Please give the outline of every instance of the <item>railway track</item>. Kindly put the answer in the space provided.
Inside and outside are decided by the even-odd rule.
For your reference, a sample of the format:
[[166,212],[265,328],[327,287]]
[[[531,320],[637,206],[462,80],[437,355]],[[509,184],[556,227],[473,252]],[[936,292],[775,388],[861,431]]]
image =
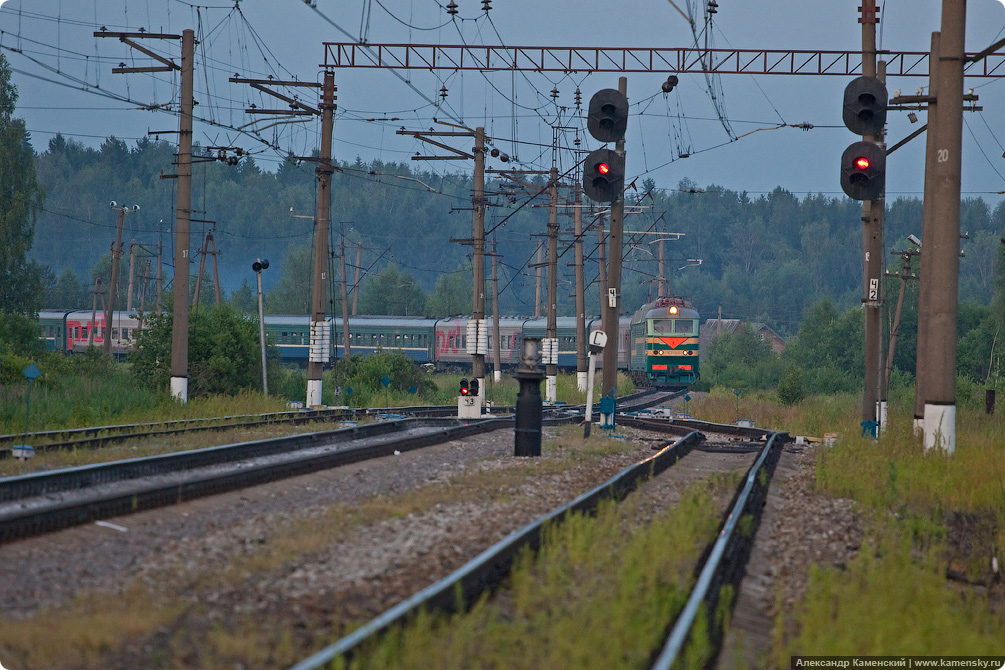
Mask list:
[[[715,538],[709,542],[695,571],[696,582],[683,609],[666,627],[667,634],[662,648],[652,649],[653,669],[668,670],[677,660],[703,612],[719,612],[720,596],[728,584],[738,589],[760,520],[771,479],[787,434],[720,424],[691,422],[687,425],[618,416],[620,424],[673,435],[679,437],[650,458],[626,469],[611,479],[513,533],[446,577],[413,595],[340,640],[293,666],[290,670],[312,670],[323,667],[338,658],[350,658],[387,631],[408,622],[420,611],[454,612],[469,607],[485,594],[494,592],[508,576],[518,554],[525,549],[536,550],[540,545],[545,524],[560,522],[574,512],[592,512],[605,499],[621,500],[647,480],[656,477],[678,463],[692,450],[709,449],[757,452],[753,464],[742,479],[722,520]],[[723,637],[722,620],[714,616],[706,622],[709,638],[717,653]],[[709,446],[705,433],[731,436],[716,446]]]
[[[175,504],[198,498],[416,449],[514,425],[512,418],[490,418],[479,421],[461,421],[454,419],[408,419],[380,422],[356,427],[270,439],[12,477],[0,478],[0,543],[133,512]],[[570,419],[551,419],[553,424]]]
[[[456,406],[433,406],[385,408],[364,408],[356,409],[336,408],[313,410],[303,410],[255,415],[242,415],[175,420],[160,422],[113,425],[36,432],[28,434],[0,434],[0,459],[11,457],[12,445],[30,441],[37,452],[56,450],[95,449],[115,443],[210,431],[222,432],[280,425],[300,425],[363,418],[447,417],[456,416]],[[619,411],[629,411],[652,406],[667,399],[667,394],[650,388],[638,393],[619,399]],[[557,405],[548,407],[550,412],[581,411],[585,406],[571,406]],[[512,414],[513,408],[509,406],[487,408],[487,414],[496,415]]]

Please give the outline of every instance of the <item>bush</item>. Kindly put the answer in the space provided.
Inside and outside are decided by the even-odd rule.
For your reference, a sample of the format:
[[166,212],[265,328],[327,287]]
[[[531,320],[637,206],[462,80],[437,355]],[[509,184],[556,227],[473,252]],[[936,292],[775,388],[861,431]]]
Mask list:
[[804,376],[801,370],[797,367],[792,366],[788,368],[777,386],[776,392],[780,402],[784,405],[789,406],[799,404],[806,396]]
[[[257,321],[238,312],[232,306],[224,304],[190,313],[188,349],[188,394],[190,398],[215,394],[234,395],[252,389],[261,390],[261,359]],[[140,331],[136,350],[129,355],[135,377],[140,383],[156,389],[167,389],[170,384],[173,313],[170,310],[147,317],[147,328]],[[274,349],[268,353],[274,360],[277,355]]]

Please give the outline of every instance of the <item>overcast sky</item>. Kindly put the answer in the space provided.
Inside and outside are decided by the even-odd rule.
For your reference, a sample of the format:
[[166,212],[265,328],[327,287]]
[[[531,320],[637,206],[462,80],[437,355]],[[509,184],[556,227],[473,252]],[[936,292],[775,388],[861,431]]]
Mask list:
[[[480,0],[456,0],[461,12],[451,21],[442,0],[314,0],[316,8],[301,0],[241,0],[239,4],[218,0],[199,6],[178,0],[5,0],[0,8],[0,48],[9,62],[19,94],[16,114],[25,119],[38,152],[57,131],[93,147],[111,134],[132,144],[150,131],[178,129],[176,115],[138,110],[138,106],[176,103],[177,79],[173,74],[111,74],[112,67],[149,65],[151,60],[114,39],[92,37],[93,30],[172,32],[193,28],[201,42],[197,55],[197,114],[218,124],[196,123],[195,140],[205,145],[239,146],[253,151],[263,168],[274,169],[283,153],[307,154],[318,145],[318,122],[276,125],[253,137],[236,130],[256,120],[244,112],[245,106],[276,107],[284,104],[226,80],[233,75],[319,81],[324,42],[414,43],[452,45],[682,47],[694,44],[691,27],[669,0],[604,1],[494,0],[487,15]],[[718,117],[704,76],[683,74],[676,90],[665,96],[659,88],[666,75],[632,74],[627,80],[632,117],[626,143],[629,179],[644,175],[671,189],[682,179],[758,194],[780,186],[797,194],[820,193],[841,197],[838,162],[843,148],[857,139],[841,122],[841,96],[849,77],[724,75],[718,80],[720,106],[736,140],[732,140]],[[405,72],[337,69],[338,109],[333,153],[341,160],[405,161],[428,148],[394,131],[431,127],[433,117],[485,126],[496,147],[517,157],[527,167],[551,167],[552,126],[583,127],[575,115],[574,90],[580,87],[584,106],[595,90],[617,86],[617,74]],[[711,31],[711,47],[860,50],[859,0],[801,2],[720,0]],[[964,115],[963,196],[980,196],[997,205],[1005,188],[1005,83],[1000,79],[973,79],[966,80],[979,96],[984,111]],[[934,0],[881,0],[880,48],[895,51],[928,51],[931,31],[940,29],[941,2]],[[925,140],[919,138],[889,157],[887,197],[921,196]],[[1005,0],[971,0],[968,4],[967,51],[979,51],[1005,35]],[[893,144],[915,129],[900,111],[888,120],[888,144]],[[888,89],[910,93],[928,84],[925,77],[890,78]],[[179,41],[147,39],[143,44],[178,61]],[[470,171],[465,162],[421,162],[417,169]],[[678,0],[677,6],[701,19],[702,5]],[[558,156],[560,167],[572,165],[570,153]],[[562,143],[570,146],[575,131],[563,131]],[[812,131],[778,125],[812,123]],[[599,145],[582,131],[583,147]]]

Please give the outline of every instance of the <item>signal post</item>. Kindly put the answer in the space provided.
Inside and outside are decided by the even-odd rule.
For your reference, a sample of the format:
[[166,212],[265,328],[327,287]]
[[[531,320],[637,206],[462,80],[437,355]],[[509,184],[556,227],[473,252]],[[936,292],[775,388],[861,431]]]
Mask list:
[[[604,89],[596,93],[590,101],[587,126],[592,136],[602,142],[616,142],[616,150],[602,148],[591,152],[584,161],[583,184],[585,194],[596,202],[611,202],[611,216],[609,240],[609,262],[607,276],[607,301],[603,310],[607,344],[603,361],[603,376],[602,395],[613,399],[616,395],[617,377],[620,285],[623,237],[625,160],[624,139],[628,118],[627,79],[620,76],[618,90]],[[603,420],[603,425],[612,425],[613,414]]]

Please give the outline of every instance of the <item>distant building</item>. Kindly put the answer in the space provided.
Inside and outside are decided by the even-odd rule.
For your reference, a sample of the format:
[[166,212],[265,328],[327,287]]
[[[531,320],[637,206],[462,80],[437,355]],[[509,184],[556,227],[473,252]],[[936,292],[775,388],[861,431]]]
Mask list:
[[[707,319],[700,327],[700,356],[703,361],[709,345],[717,336],[735,332],[744,322],[737,319]],[[763,341],[767,341],[774,353],[780,353],[786,349],[786,341],[778,334],[765,324],[761,323],[749,323],[754,332]]]

